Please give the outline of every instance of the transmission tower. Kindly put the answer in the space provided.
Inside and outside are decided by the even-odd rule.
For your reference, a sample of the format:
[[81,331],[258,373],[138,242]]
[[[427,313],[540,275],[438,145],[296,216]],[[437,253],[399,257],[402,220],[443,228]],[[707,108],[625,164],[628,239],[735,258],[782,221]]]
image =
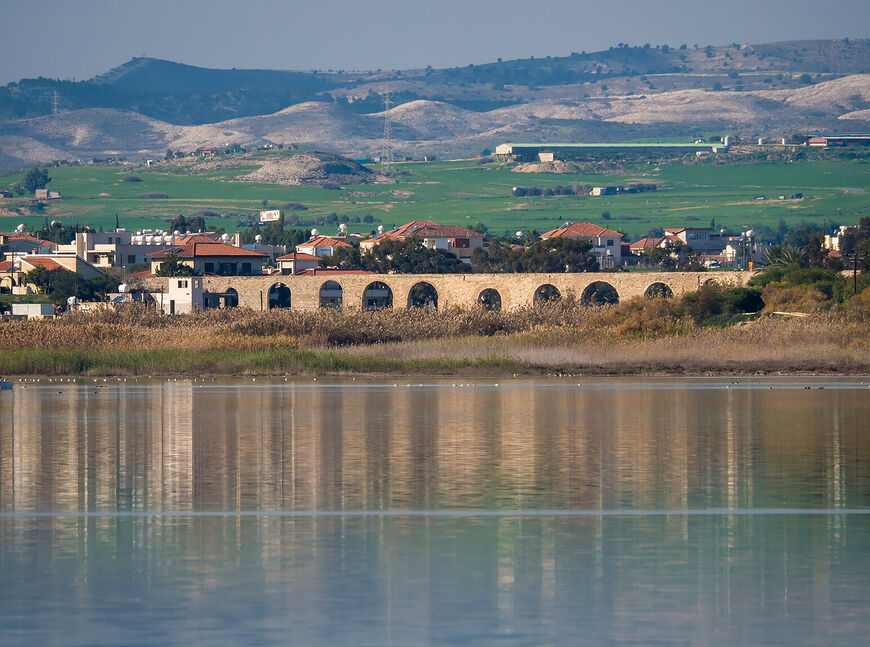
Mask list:
[[388,82],[385,89],[384,110],[384,129],[381,154],[380,162],[382,171],[389,171],[393,162],[393,154],[392,131],[389,111],[391,107],[390,100],[390,90]]
[[58,115],[60,111],[59,108],[59,96],[57,90],[54,90],[52,97],[52,115]]

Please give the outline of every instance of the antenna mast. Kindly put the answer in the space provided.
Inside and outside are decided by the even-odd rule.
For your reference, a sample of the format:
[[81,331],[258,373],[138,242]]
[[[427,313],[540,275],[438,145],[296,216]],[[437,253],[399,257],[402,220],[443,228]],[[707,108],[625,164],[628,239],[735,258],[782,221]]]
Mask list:
[[59,96],[57,90],[54,90],[52,97],[52,115],[58,115],[60,111],[59,108]]
[[389,112],[391,107],[390,98],[390,89],[388,81],[385,88],[384,111],[384,129],[382,147],[380,162],[382,171],[389,171],[393,162],[392,135],[392,130]]

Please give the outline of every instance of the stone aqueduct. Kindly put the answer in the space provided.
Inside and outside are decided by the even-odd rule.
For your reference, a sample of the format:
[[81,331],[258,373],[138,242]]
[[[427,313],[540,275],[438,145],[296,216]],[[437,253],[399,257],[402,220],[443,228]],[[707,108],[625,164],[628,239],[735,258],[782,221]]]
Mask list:
[[[412,304],[412,297],[420,295],[420,286],[427,286],[428,294],[436,293],[425,302],[440,308],[455,306],[468,307],[486,300],[488,305],[507,310],[530,305],[541,298],[571,294],[585,302],[613,302],[636,296],[676,296],[694,290],[711,281],[730,286],[744,286],[753,273],[736,271],[715,273],[697,272],[562,273],[554,274],[343,274],[204,277],[204,290],[215,296],[233,294],[231,302],[221,301],[221,305],[235,305],[235,294],[239,306],[263,311],[275,306],[317,310],[338,294],[342,308],[357,309],[374,306],[371,295],[388,295],[392,307],[407,307],[420,304],[419,300]],[[139,279],[137,286],[153,292],[166,292],[168,279],[164,278]],[[377,302],[378,307],[388,304],[382,300]],[[276,299],[279,290],[285,299]],[[323,293],[330,298],[322,300]]]

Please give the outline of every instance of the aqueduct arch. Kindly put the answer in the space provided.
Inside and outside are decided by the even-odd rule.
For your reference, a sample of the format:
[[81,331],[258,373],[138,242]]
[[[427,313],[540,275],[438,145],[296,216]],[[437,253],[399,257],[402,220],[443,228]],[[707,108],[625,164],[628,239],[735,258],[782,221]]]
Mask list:
[[497,290],[493,288],[486,288],[480,292],[477,299],[477,303],[486,309],[496,311],[502,310],[502,301],[501,296]]
[[283,283],[279,282],[274,284],[269,288],[267,301],[269,309],[276,308],[282,308],[289,309],[292,305],[291,290]]
[[673,298],[674,294],[671,288],[666,283],[659,281],[650,284],[644,292],[644,296],[649,299],[662,298]]
[[408,307],[426,307],[438,309],[438,291],[432,284],[426,281],[420,281],[410,288],[408,299]]
[[605,281],[594,281],[585,287],[581,295],[581,303],[588,305],[609,305],[619,303],[619,295],[616,289],[609,283]]
[[546,303],[560,300],[562,297],[561,291],[556,287],[549,283],[544,283],[535,290],[533,297],[533,303]]

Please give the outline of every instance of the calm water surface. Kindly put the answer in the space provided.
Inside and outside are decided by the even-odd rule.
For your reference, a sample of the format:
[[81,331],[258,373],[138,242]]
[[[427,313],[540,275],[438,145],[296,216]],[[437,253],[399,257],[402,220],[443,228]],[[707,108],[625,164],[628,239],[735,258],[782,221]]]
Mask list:
[[437,381],[321,381],[95,382],[35,384],[0,393],[0,645],[546,645],[591,644],[637,645],[868,644],[870,621],[870,379],[798,380],[651,379]]

